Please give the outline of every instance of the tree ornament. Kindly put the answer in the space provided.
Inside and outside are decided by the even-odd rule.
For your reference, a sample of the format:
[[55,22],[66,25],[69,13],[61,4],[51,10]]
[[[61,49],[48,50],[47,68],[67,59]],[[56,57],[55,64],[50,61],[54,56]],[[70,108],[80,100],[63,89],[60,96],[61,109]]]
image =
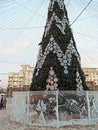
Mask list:
[[54,80],[54,82],[58,82],[58,78],[55,77]]
[[83,91],[82,81],[78,71],[78,68],[76,74],[77,87],[77,91]]
[[[46,88],[48,90],[57,90],[58,84],[57,85],[58,79],[59,78],[57,78],[53,69],[53,67],[50,67],[49,75],[47,81],[48,85],[47,83]],[[54,82],[55,82],[55,83],[54,84]]]
[[68,70],[64,70],[64,74],[68,74]]
[[51,79],[49,77],[47,80],[47,83],[51,83]]

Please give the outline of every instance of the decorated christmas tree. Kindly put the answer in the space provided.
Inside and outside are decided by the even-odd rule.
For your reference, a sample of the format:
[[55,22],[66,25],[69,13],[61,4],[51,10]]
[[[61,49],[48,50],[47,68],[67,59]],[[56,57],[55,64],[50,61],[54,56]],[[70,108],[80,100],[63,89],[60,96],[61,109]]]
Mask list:
[[31,91],[35,91],[54,90],[75,90],[79,91],[84,90],[88,90],[88,87],[86,86],[85,77],[83,72],[81,68],[81,59],[76,47],[76,45],[71,28],[70,29],[69,21],[66,9],[64,4],[64,0],[50,0],[50,4],[48,10],[48,15],[46,24],[43,37],[41,43],[38,45],[40,46],[39,53],[35,69],[33,76],[32,81],[30,88]]

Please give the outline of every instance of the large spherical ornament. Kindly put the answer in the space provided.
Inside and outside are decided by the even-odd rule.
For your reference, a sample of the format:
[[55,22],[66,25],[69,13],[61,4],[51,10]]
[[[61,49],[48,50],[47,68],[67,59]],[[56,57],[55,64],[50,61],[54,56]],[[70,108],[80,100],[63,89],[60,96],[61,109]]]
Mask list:
[[59,60],[62,58],[58,57],[58,61]]
[[59,46],[57,46],[58,52],[60,52],[61,51]]
[[40,64],[39,68],[41,69],[42,67]]
[[59,58],[62,57],[62,53],[57,53],[57,55]]
[[50,41],[53,41],[54,40],[53,36],[51,36]]
[[50,67],[51,70],[53,70],[53,67]]
[[50,51],[53,51],[53,49],[54,48],[50,47]]
[[49,46],[53,48],[53,44],[52,44]]
[[39,69],[39,66],[35,67],[38,69]]
[[38,76],[39,72],[37,71],[35,74],[35,76]]
[[66,64],[69,66],[71,66],[71,64],[69,63]]
[[54,46],[58,45],[57,44],[57,43],[53,41]]
[[64,68],[66,70],[69,68],[65,65]]
[[76,76],[79,77],[79,72],[76,72]]
[[68,74],[68,70],[64,70],[64,74]]
[[47,80],[47,83],[51,83],[51,79],[49,77]]
[[56,76],[57,75],[54,75],[54,79]]
[[50,90],[54,90],[54,86],[52,84],[50,87]]
[[62,66],[66,65],[62,62],[61,65]]
[[63,63],[66,64],[67,62],[67,60],[63,60]]
[[58,78],[54,78],[54,82],[58,82]]
[[54,81],[51,81],[51,84],[54,84]]
[[49,74],[52,75],[54,75],[54,71],[52,70],[50,70]]
[[50,47],[46,48],[49,50],[47,51],[50,51]]
[[55,44],[54,47],[53,47],[56,52],[57,48]]
[[50,85],[48,83],[46,86],[47,90],[50,89]]

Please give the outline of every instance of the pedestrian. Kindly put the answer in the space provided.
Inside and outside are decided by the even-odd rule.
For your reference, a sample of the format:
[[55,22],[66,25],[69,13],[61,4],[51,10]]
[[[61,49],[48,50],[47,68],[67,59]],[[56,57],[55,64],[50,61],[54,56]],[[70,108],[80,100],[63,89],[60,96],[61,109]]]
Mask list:
[[6,110],[6,107],[7,101],[6,97],[4,97],[2,103],[2,108]]
[[4,108],[3,107],[3,95],[0,100],[0,109]]
[[1,98],[0,100],[0,110],[1,108]]

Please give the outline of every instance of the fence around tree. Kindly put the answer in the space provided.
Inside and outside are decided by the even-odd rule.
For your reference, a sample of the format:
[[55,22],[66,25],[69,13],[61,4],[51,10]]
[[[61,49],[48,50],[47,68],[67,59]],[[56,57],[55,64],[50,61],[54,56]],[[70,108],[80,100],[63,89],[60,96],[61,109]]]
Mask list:
[[11,120],[23,123],[30,125],[39,126],[49,126],[58,127],[68,125],[87,125],[96,124],[94,123],[98,122],[98,92],[96,91],[82,91],[84,92],[76,91],[32,91],[28,92],[14,92],[13,94],[12,107]]

